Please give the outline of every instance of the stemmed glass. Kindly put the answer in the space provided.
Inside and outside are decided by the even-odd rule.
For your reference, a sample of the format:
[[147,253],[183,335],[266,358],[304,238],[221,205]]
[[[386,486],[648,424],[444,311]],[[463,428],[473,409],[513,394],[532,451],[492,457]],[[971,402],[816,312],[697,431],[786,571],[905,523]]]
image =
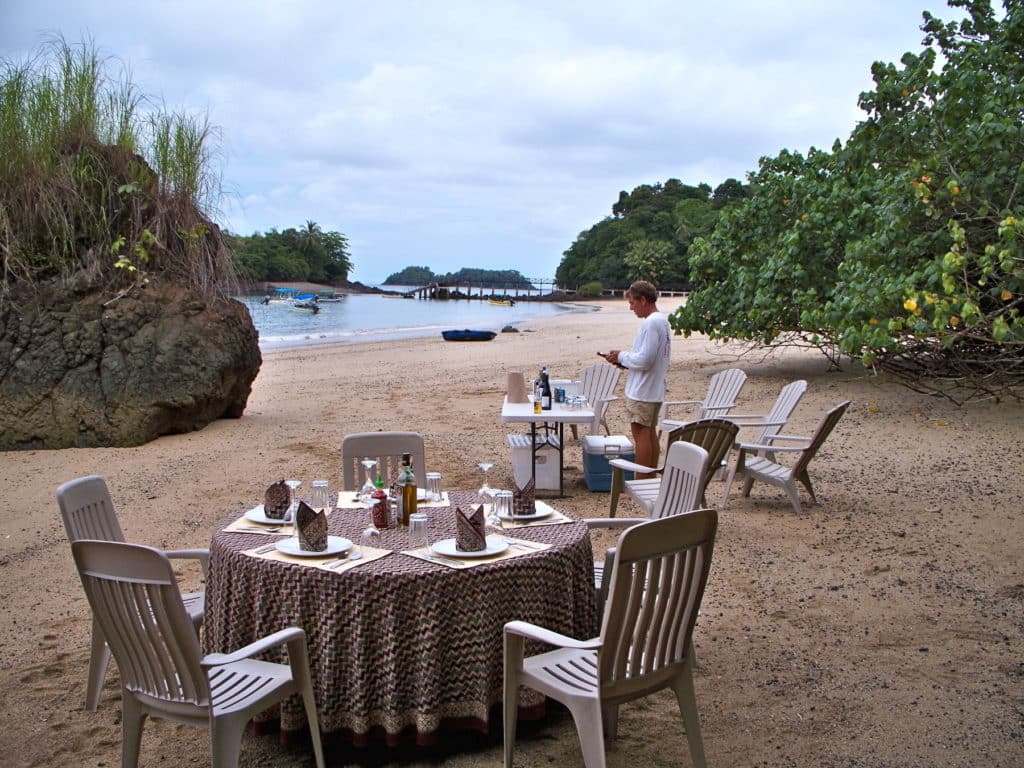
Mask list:
[[493,466],[493,462],[482,461],[477,463],[484,475],[484,479],[483,484],[478,491],[481,503],[487,504],[492,503],[493,499],[494,490],[490,488],[487,482],[487,473]]
[[365,503],[372,503],[372,496],[376,488],[373,481],[374,470],[378,465],[378,460],[373,458],[365,458],[360,461],[365,470],[365,481],[358,494],[359,499]]
[[301,485],[301,481],[295,480],[285,480],[285,484],[290,488],[290,503],[284,517],[284,522],[295,523],[295,514],[298,508],[299,499],[297,498],[296,491]]

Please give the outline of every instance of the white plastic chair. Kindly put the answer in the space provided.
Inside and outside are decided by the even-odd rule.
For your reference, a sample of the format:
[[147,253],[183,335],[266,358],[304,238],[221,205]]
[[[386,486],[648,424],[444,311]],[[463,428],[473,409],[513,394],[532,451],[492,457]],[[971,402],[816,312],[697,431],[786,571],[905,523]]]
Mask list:
[[[121,528],[105,481],[102,477],[93,475],[75,479],[60,485],[56,494],[64,526],[70,542],[86,539],[124,542],[125,538]],[[110,657],[110,651],[94,616],[92,627],[92,637],[86,696],[86,709],[91,712],[97,708]],[[185,606],[198,634],[204,616],[205,593],[199,592],[182,595]],[[200,561],[205,577],[209,562],[209,549],[165,550],[166,557],[177,559],[194,559]]]
[[[583,518],[588,529],[611,528],[626,528],[648,520],[677,515],[689,512],[697,508],[701,496],[708,459],[708,452],[699,446],[685,441],[676,441],[670,447],[656,497],[649,511],[649,518]],[[608,586],[603,574],[611,572],[615,558],[615,547],[606,549],[604,561],[594,563],[595,585],[599,607],[604,605]]]
[[727,417],[729,421],[736,423],[739,427],[762,427],[761,431],[749,442],[756,444],[763,444],[769,442],[771,438],[779,433],[782,428],[787,422],[806,390],[808,383],[804,380],[796,380],[783,387],[770,410],[767,414],[737,414],[730,412]]
[[[802,512],[796,482],[803,483],[810,496],[813,504],[817,502],[807,469],[808,465],[847,409],[851,401],[844,401],[827,413],[811,438],[778,434],[773,435],[763,444],[740,443],[736,462],[727,479],[723,498],[722,509],[727,505],[729,491],[735,476],[744,477],[743,496],[748,496],[755,480],[763,481],[781,488],[786,492],[796,512]],[[799,453],[793,466],[781,465],[768,456],[777,453]],[[798,443],[800,445],[779,445],[783,442]]]
[[[667,439],[670,448],[676,441],[685,441],[699,446],[707,451],[708,457],[699,491],[698,502],[700,506],[706,506],[705,490],[712,477],[723,464],[735,442],[740,427],[728,420],[711,418],[698,420],[672,431]],[[661,482],[660,477],[625,480],[625,472],[654,474],[663,472],[663,468],[653,468],[623,459],[611,459],[612,475],[610,494],[610,516],[615,517],[620,494],[627,494],[650,516],[659,495]]]
[[[203,655],[182,599],[167,555],[149,547],[116,542],[82,540],[72,543],[73,555],[92,610],[118,663],[122,685],[122,768],[137,767],[143,726],[148,715],[210,730],[213,768],[236,768],[245,724],[257,714],[291,695],[301,695],[305,707],[318,768],[323,768],[324,761],[308,662],[305,632],[296,626],[276,632],[229,654]],[[283,645],[287,645],[288,665],[253,659]]]
[[[600,434],[602,427],[607,435],[611,433],[607,426],[606,415],[608,404],[617,399],[614,392],[621,375],[621,369],[605,363],[598,363],[585,368],[580,371],[580,392],[586,396],[590,405],[594,411],[595,417],[589,428],[589,434],[594,435]],[[575,436],[575,425],[571,425]]]
[[[519,686],[527,686],[566,705],[574,718],[586,768],[605,768],[604,736],[615,738],[619,705],[669,687],[674,691],[682,716],[694,765],[703,768],[706,764],[692,677],[694,661],[692,634],[708,578],[717,526],[717,513],[713,510],[701,510],[645,522],[623,532],[617,543],[618,556],[609,577],[611,585],[599,637],[580,641],[523,621],[510,622],[504,626],[504,766],[512,768]],[[555,650],[524,658],[525,639],[555,646]]]
[[[747,378],[745,373],[739,369],[728,369],[712,375],[704,400],[667,401],[662,404],[659,416],[659,434],[672,431],[694,420],[714,417],[727,418],[730,410],[735,407],[737,398]],[[692,419],[686,420],[671,419],[669,409],[687,405],[691,410],[696,408],[696,414]]]
[[378,463],[377,470],[384,479],[386,485],[397,476],[400,470],[402,453],[411,453],[412,464],[418,488],[426,488],[425,451],[423,437],[417,432],[366,432],[347,435],[342,439],[342,477],[345,490],[359,490],[366,478],[366,469],[360,463],[362,459],[376,459]]

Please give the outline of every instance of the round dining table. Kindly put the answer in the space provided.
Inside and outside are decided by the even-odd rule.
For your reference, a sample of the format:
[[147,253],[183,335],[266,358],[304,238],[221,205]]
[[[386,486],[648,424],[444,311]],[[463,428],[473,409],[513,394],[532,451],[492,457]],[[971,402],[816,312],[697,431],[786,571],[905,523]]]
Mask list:
[[[245,513],[240,511],[222,520],[212,538],[202,641],[204,652],[228,652],[285,627],[298,626],[306,631],[311,672],[321,730],[361,746],[371,741],[433,743],[439,730],[469,728],[486,731],[493,710],[502,698],[503,624],[522,619],[580,639],[597,636],[599,618],[593,580],[593,556],[586,526],[578,520],[491,533],[549,545],[544,551],[520,546],[515,556],[462,569],[408,555],[408,528],[390,527],[371,546],[394,551],[382,558],[350,565],[339,571],[253,556],[253,549],[275,543],[275,537],[223,530]],[[454,491],[446,495],[450,505],[427,507],[431,542],[455,535],[455,508],[469,509],[476,501],[475,493]],[[330,535],[348,538],[357,546],[371,519],[367,507],[335,507],[327,520]],[[258,718],[265,721],[279,717],[283,734],[307,727],[300,700],[297,696]],[[520,705],[535,709],[544,702],[537,692],[521,689]]]

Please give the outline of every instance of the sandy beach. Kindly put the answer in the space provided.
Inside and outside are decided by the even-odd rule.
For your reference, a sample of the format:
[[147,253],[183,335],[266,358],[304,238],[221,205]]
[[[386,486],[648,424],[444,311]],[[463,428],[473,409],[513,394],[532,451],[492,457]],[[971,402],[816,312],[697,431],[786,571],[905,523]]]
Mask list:
[[[1024,581],[1021,568],[1024,407],[1018,402],[982,403],[961,409],[868,374],[857,364],[832,372],[820,352],[798,351],[740,359],[701,338],[674,337],[669,398],[700,398],[712,373],[738,364],[750,377],[741,397],[744,412],[765,411],[785,383],[803,377],[810,385],[785,432],[808,435],[826,410],[847,398],[854,402],[810,468],[820,503],[796,516],[783,492],[761,484],[745,499],[735,486],[722,514],[710,581],[696,635],[699,663],[695,684],[709,766],[869,766],[873,768],[1024,765]],[[120,698],[116,672],[109,673],[97,712],[83,710],[90,620],[53,494],[59,483],[86,474],[105,475],[128,540],[163,547],[207,546],[216,520],[259,501],[267,484],[283,477],[328,479],[339,488],[339,445],[344,434],[370,430],[414,430],[425,436],[428,469],[440,470],[448,488],[476,488],[481,478],[476,461],[494,461],[490,485],[509,488],[513,473],[500,410],[508,370],[532,375],[545,363],[555,378],[571,377],[611,347],[628,347],[638,324],[623,300],[595,302],[598,311],[533,322],[484,344],[449,344],[439,338],[267,351],[244,416],[135,448],[0,453],[0,572],[5,591],[0,620],[0,760],[6,766],[111,766],[120,764]],[[622,708],[618,740],[608,743],[609,766],[689,766],[691,761],[673,696],[665,693]],[[500,766],[500,734],[445,739],[432,751],[332,748],[329,764]],[[516,753],[519,766],[582,766],[579,747],[569,715],[555,710],[544,722],[522,727]],[[143,733],[141,766],[210,764],[206,732],[152,720]],[[579,442],[566,446],[568,497],[557,504],[581,516],[606,516],[609,495],[585,489]],[[242,766],[312,766],[306,745],[284,746],[272,733],[244,739]],[[628,433],[623,405],[615,402],[607,415],[612,432]],[[182,586],[200,588],[200,574],[185,569]],[[721,505],[721,483],[709,490],[709,504]],[[672,310],[679,299],[661,300],[662,310]],[[624,500],[620,515],[637,509]]]

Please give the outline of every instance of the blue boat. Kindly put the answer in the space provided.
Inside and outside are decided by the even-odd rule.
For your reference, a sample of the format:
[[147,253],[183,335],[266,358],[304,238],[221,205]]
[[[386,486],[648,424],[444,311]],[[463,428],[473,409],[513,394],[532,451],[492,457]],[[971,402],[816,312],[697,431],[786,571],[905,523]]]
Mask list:
[[494,339],[497,334],[493,331],[464,329],[462,330],[447,330],[442,332],[442,337],[447,341],[489,341]]

